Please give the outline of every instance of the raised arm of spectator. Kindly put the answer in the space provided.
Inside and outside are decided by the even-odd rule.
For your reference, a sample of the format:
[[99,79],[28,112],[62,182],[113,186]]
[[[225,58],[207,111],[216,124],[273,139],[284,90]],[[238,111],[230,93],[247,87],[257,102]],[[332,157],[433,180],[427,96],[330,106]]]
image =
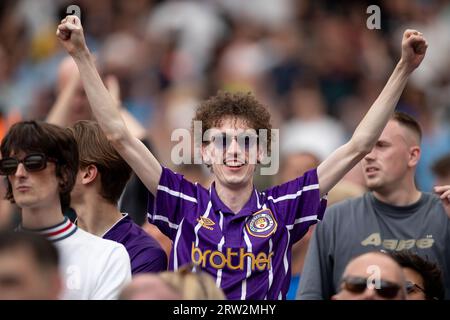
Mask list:
[[419,66],[423,59],[428,45],[425,39],[421,33],[415,30],[406,30],[403,35],[402,44],[402,53],[401,58],[384,88],[356,129],[350,141],[336,150],[318,166],[318,175],[321,196],[325,195],[333,186],[373,148],[386,125],[393,113],[404,88],[411,73]]
[[119,108],[117,108],[117,102],[111,95],[103,83],[97,70],[91,54],[86,44],[80,20],[75,16],[67,16],[58,27],[56,33],[62,44],[67,51],[74,59],[78,67],[81,79],[94,116],[107,137],[119,154],[125,159],[149,190],[155,195],[161,174],[162,170],[161,166],[157,160],[139,139],[134,137],[127,128],[120,114]]

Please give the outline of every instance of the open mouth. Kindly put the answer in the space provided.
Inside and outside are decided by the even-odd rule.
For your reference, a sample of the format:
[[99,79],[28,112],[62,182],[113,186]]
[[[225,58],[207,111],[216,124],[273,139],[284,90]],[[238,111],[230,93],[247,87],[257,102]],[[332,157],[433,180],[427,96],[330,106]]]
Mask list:
[[379,171],[379,169],[375,167],[367,167],[365,170],[366,173],[373,173]]
[[246,164],[242,162],[235,159],[232,160],[225,160],[224,159],[223,164],[229,168],[237,169],[240,168]]

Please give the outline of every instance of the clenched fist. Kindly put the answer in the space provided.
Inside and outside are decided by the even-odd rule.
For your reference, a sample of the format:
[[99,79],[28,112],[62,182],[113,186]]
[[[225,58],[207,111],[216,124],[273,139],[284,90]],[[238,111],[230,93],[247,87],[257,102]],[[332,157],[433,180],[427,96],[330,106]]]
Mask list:
[[403,33],[402,46],[402,52],[401,61],[406,67],[409,72],[411,72],[418,67],[424,58],[428,46],[427,42],[422,33],[415,30],[408,29]]
[[80,21],[78,17],[74,15],[70,15],[60,21],[62,22],[58,26],[56,34],[62,44],[69,54],[73,56],[79,54],[87,49],[86,43],[84,38],[83,29]]

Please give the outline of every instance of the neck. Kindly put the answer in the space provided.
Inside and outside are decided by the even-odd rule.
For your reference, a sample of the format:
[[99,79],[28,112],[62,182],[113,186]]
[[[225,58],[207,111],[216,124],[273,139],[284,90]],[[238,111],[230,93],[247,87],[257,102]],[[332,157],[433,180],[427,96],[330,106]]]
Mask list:
[[58,201],[49,206],[36,208],[22,208],[22,226],[27,229],[41,229],[50,227],[58,224],[64,221],[64,217],[62,211],[61,206],[59,201]]
[[416,187],[413,179],[407,179],[409,180],[389,188],[381,189],[373,191],[374,196],[379,200],[385,203],[396,206],[405,206],[413,204],[419,200],[421,196],[421,193]]
[[71,205],[77,214],[77,226],[90,233],[101,237],[118,221],[122,218],[122,215],[116,206],[106,201],[98,196],[92,196],[86,195],[84,201]]
[[238,213],[244,206],[248,201],[251,196],[252,190],[253,192],[253,187],[251,183],[248,184],[240,188],[232,189],[221,184],[216,181],[216,188],[217,194],[223,203],[235,213]]

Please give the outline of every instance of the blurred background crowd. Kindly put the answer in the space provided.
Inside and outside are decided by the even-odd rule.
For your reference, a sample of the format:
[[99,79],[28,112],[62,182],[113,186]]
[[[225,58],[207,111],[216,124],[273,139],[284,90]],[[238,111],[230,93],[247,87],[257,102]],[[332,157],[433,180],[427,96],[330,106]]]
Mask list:
[[[145,127],[154,152],[162,163],[201,182],[207,181],[206,172],[189,166],[177,169],[171,161],[171,132],[177,128],[190,128],[190,121],[199,102],[220,90],[251,91],[270,109],[274,128],[280,129],[281,170],[290,170],[289,161],[297,161],[289,156],[307,152],[313,163],[321,160],[347,139],[379,93],[400,56],[400,39],[405,28],[414,28],[424,33],[429,43],[427,56],[418,71],[413,76],[397,108],[416,116],[423,128],[422,156],[417,173],[417,183],[422,191],[430,191],[436,181],[430,168],[435,161],[450,151],[450,36],[450,2],[441,0],[341,1],[283,0],[199,0],[195,1],[121,0],[76,1],[54,0],[1,0],[0,8],[0,136],[4,134],[10,124],[20,119],[45,119],[58,94],[58,67],[66,54],[57,41],[54,31],[71,3],[79,6],[89,48],[95,52],[103,74],[114,74],[118,78],[123,106]],[[381,8],[381,29],[369,30],[365,24],[368,18],[367,7],[374,4]],[[85,117],[86,96],[80,94],[71,106],[80,119]],[[280,175],[257,180],[261,188],[285,180]],[[357,167],[347,178],[354,183],[363,184]]]
[[[1,0],[0,5],[0,139],[4,136],[10,125],[20,120],[31,119],[48,120],[50,111],[68,82],[74,67],[62,62],[68,56],[58,42],[55,32],[60,20],[67,15],[67,6],[74,4],[81,8],[81,18],[89,49],[94,52],[102,76],[113,75],[118,79],[121,103],[145,130],[138,135],[149,147],[163,165],[183,174],[190,180],[208,185],[210,177],[205,166],[187,165],[175,166],[171,158],[172,147],[179,142],[170,140],[174,129],[191,128],[191,120],[199,102],[215,94],[219,90],[252,92],[271,111],[273,128],[280,129],[280,169],[275,176],[260,176],[254,181],[260,189],[293,179],[313,167],[346,141],[382,89],[400,56],[400,40],[405,28],[421,30],[430,45],[425,60],[411,78],[397,108],[414,116],[422,126],[423,134],[421,159],[418,166],[416,180],[420,191],[430,191],[435,184],[450,184],[450,36],[450,0],[325,1],[301,0],[76,0]],[[342,199],[362,194],[365,189],[361,168],[356,166],[329,196],[330,205]],[[70,101],[71,122],[91,117],[84,90],[80,85]],[[310,233],[294,247],[292,266],[294,278],[302,270]],[[365,12],[370,4],[380,7],[380,29],[370,30],[365,23],[372,13]],[[0,227],[8,223],[12,209],[6,201],[0,199]],[[161,242],[166,252],[170,251],[170,242],[146,224],[144,228]],[[133,210],[125,210],[142,226],[146,213],[133,215]],[[155,280],[142,278],[140,285],[144,286]],[[146,205],[145,189],[140,203]],[[295,286],[287,297],[294,298]],[[4,185],[0,183],[0,195],[4,194]]]

